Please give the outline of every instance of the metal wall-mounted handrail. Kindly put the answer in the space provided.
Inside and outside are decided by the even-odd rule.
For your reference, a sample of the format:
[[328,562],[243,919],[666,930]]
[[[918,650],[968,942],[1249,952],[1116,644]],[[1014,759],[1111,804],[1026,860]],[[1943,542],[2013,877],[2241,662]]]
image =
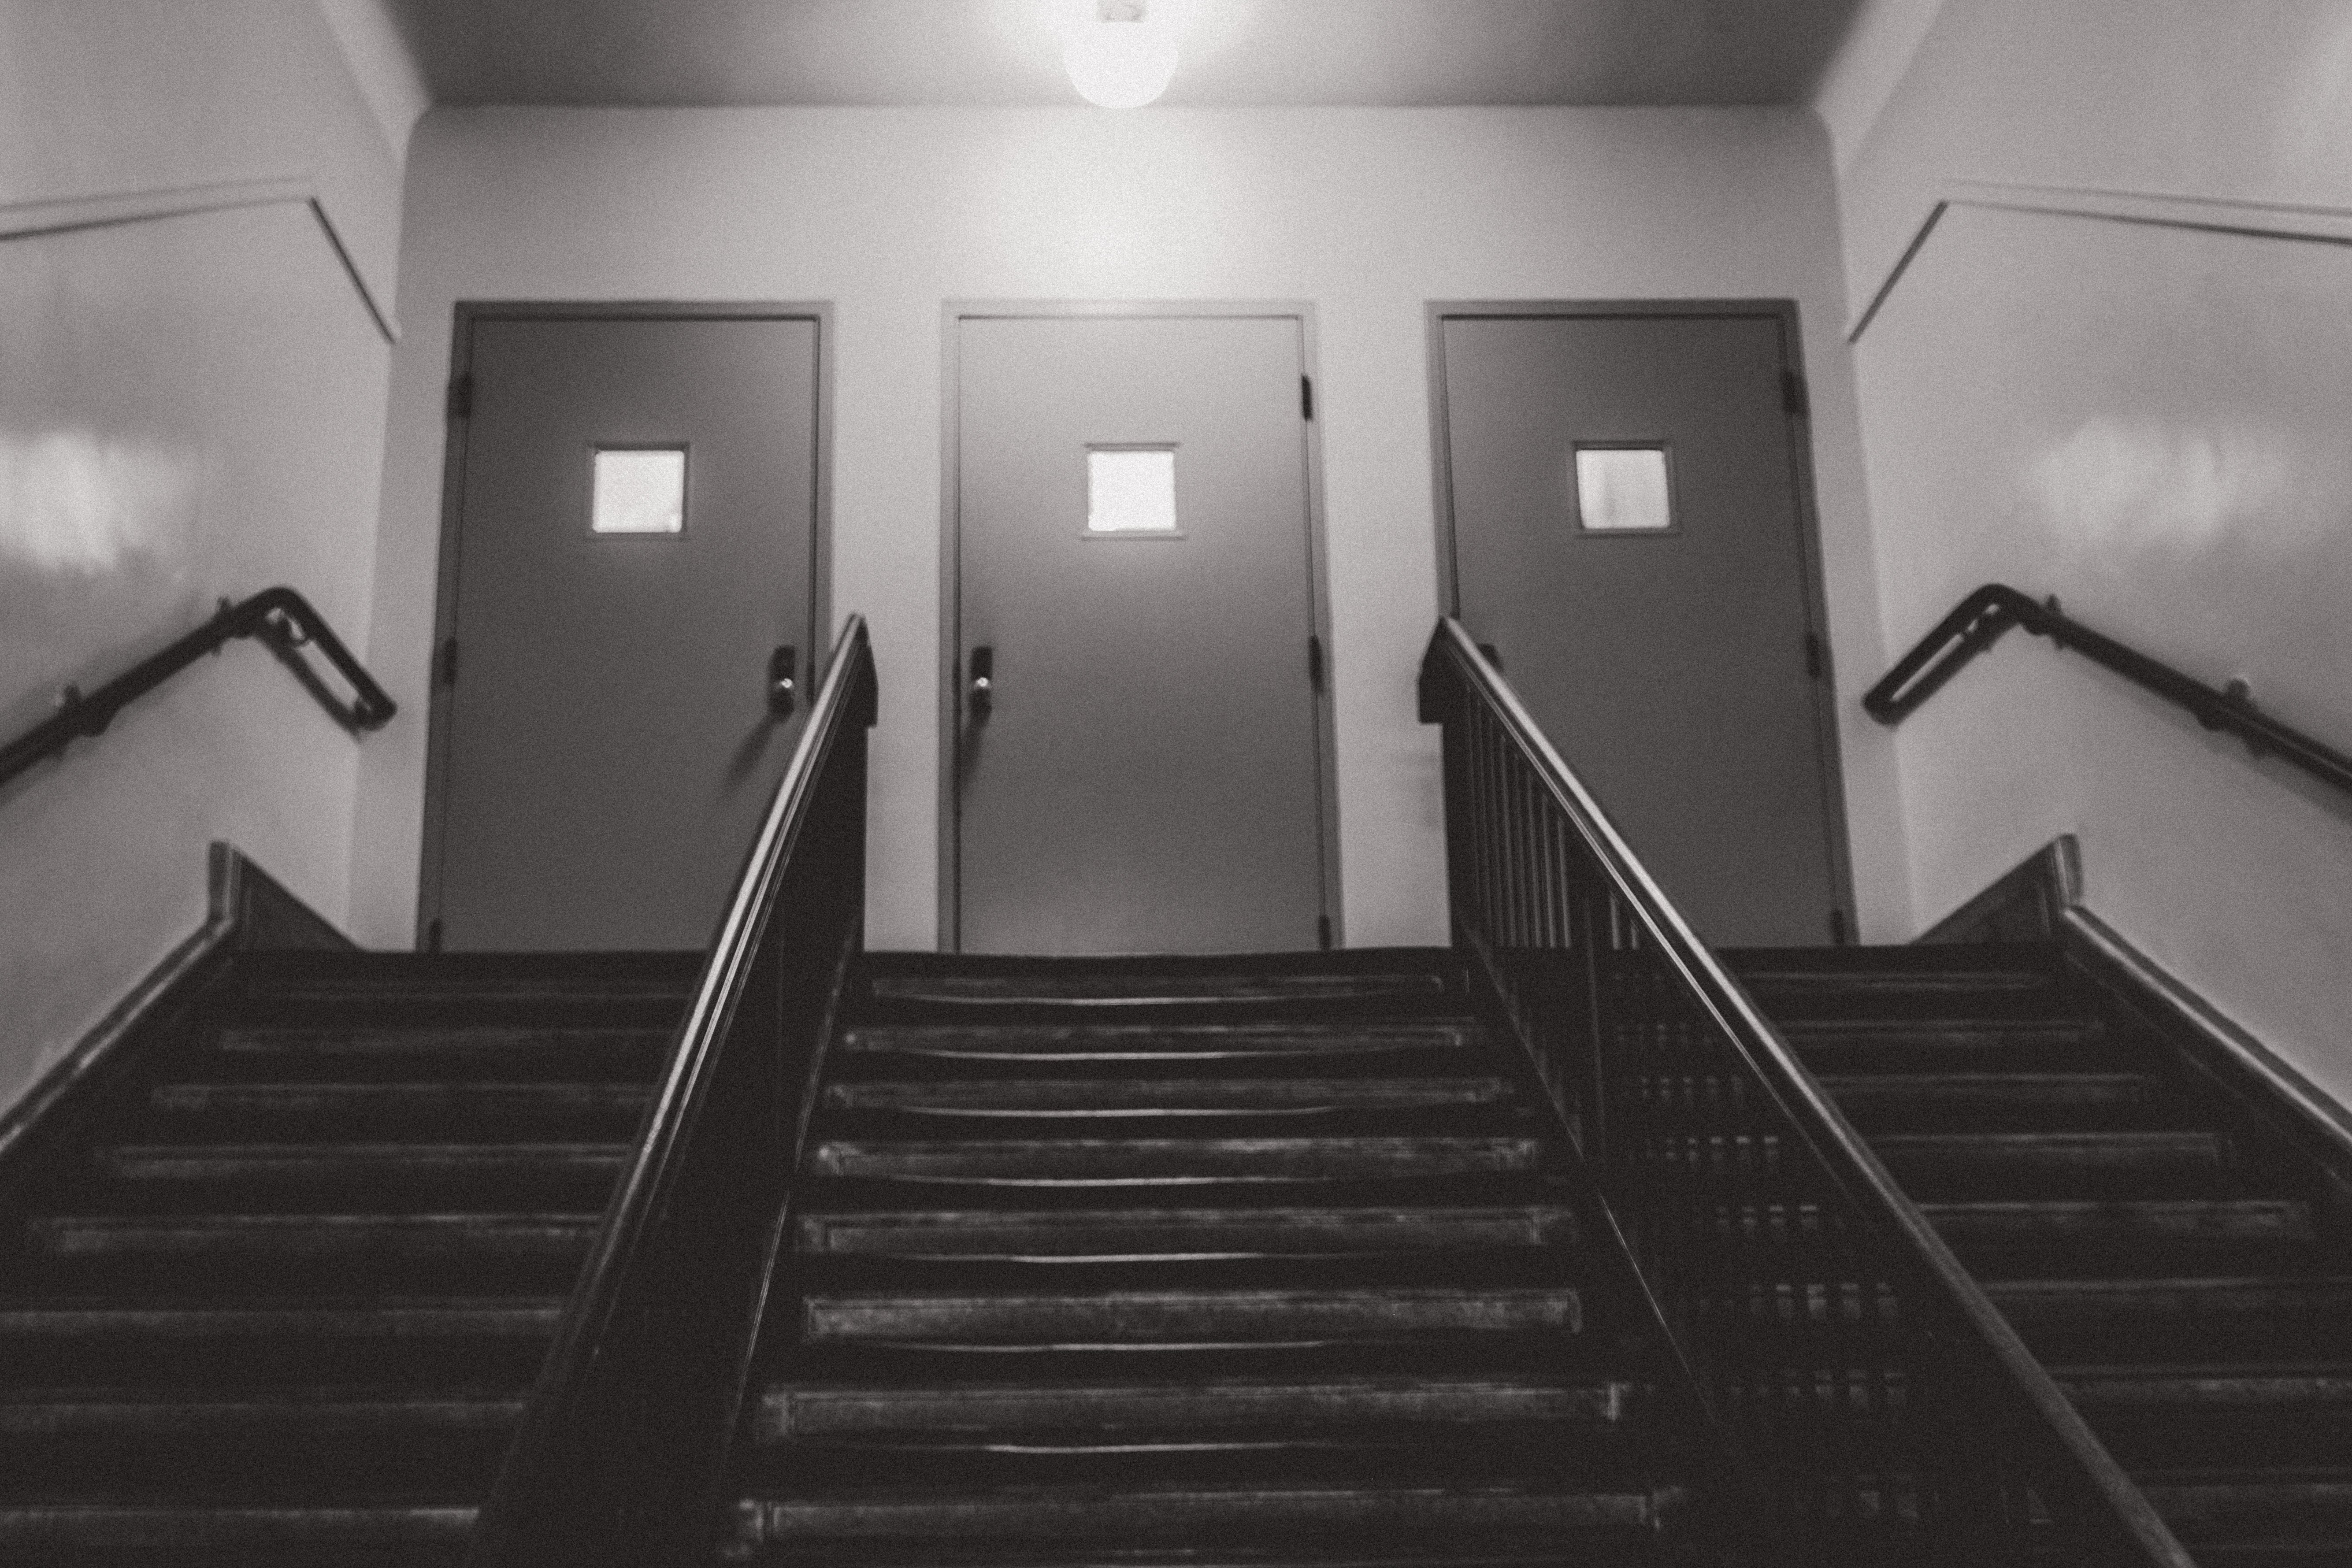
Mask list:
[[[1738,1426],[1726,1405],[1734,1394],[1763,1403],[1793,1365],[1807,1382],[1853,1345],[1814,1341],[1793,1352],[1769,1332],[1793,1310],[1800,1328],[1823,1289],[1828,1318],[1906,1336],[1906,1353],[1932,1372],[1908,1390],[1909,1460],[1882,1454],[1874,1463],[1926,1470],[1913,1489],[1955,1529],[1933,1549],[1970,1562],[2054,1533],[2074,1562],[2190,1568],[2190,1559],[1993,1303],[1717,955],[1697,936],[1458,620],[1441,619],[1421,668],[1421,719],[1443,725],[1450,900],[1456,941],[1483,966],[1579,1137],[1684,1365],[1695,1371],[1724,1431]],[[1894,1298],[1880,1303],[1859,1268],[1885,1268]]]
[[2217,689],[2077,621],[2063,612],[2055,597],[2038,603],[2013,586],[1988,583],[1965,597],[1866,693],[1862,703],[1874,719],[1890,726],[1900,722],[2013,626],[2081,653],[2111,671],[2189,711],[2202,726],[2240,737],[2255,755],[2274,755],[2339,789],[2352,793],[2352,757],[2264,714],[2256,708],[2241,681]]
[[877,705],[876,672],[865,620],[853,615],[836,642],[815,701],[730,896],[629,1168],[615,1192],[471,1545],[473,1568],[635,1568],[714,1561],[720,1479],[740,1406],[824,1046],[864,927],[866,736]]
[[[57,713],[0,748],[0,785],[47,758],[62,753],[73,739],[101,734],[122,708],[228,642],[245,637],[259,637],[339,724],[356,733],[379,729],[397,711],[394,700],[355,658],[321,614],[292,587],[278,584],[235,603],[224,598],[215,616],[87,695],[71,685],[62,689]],[[348,700],[334,692],[299,649],[315,647],[348,685],[352,694]]]

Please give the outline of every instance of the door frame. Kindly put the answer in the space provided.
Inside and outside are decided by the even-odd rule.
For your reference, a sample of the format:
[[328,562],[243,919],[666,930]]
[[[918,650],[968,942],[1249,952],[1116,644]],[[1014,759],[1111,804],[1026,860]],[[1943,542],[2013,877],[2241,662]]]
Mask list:
[[1444,323],[1454,319],[1663,318],[1767,318],[1777,324],[1784,374],[1793,374],[1798,395],[1783,399],[1785,428],[1795,493],[1806,630],[1821,649],[1822,675],[1813,681],[1817,763],[1824,776],[1829,861],[1842,942],[1858,941],[1854,887],[1839,730],[1835,660],[1828,626],[1824,566],[1812,458],[1811,404],[1799,303],[1790,298],[1706,299],[1663,298],[1595,300],[1430,300],[1425,305],[1439,602],[1446,616],[1460,616],[1444,344]]
[[[1296,321],[1300,331],[1300,373],[1309,389],[1319,382],[1314,304],[1306,300],[950,300],[942,306],[940,611],[938,664],[938,950],[961,952],[957,758],[961,702],[961,324],[971,320],[1151,319],[1156,318],[1278,320]],[[1303,419],[1310,635],[1320,640],[1323,679],[1315,705],[1320,913],[1334,950],[1345,945],[1340,877],[1335,710],[1336,686],[1324,503],[1320,402],[1310,401],[1311,415]]]
[[459,300],[455,303],[444,416],[445,452],[432,638],[426,650],[427,734],[415,934],[415,949],[425,952],[440,907],[452,714],[442,676],[440,651],[455,626],[468,411],[458,391],[472,373],[472,326],[479,321],[719,320],[803,319],[815,323],[817,338],[810,574],[812,638],[803,661],[803,690],[816,690],[831,628],[834,308],[830,301]]

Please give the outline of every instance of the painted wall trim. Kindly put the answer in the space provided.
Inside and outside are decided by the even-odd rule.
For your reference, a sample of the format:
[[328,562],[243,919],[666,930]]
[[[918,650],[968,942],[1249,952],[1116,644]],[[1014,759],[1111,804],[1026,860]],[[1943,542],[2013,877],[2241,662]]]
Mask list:
[[118,1065],[190,989],[211,976],[219,962],[236,952],[352,949],[355,944],[228,842],[214,841],[207,849],[207,912],[194,931],[176,944],[14,1103],[0,1112],[0,1171],[14,1163],[33,1131]]
[[2074,217],[2264,238],[2352,246],[2352,208],[2326,205],[2255,203],[2166,193],[1948,180],[1913,231],[1913,236],[1849,329],[1847,342],[1857,343],[1910,269],[1946,213],[1955,207]]
[[208,213],[299,203],[306,205],[334,250],[345,274],[385,342],[397,343],[400,331],[388,303],[379,298],[341,236],[313,176],[306,174],[281,177],[0,205],[0,242]]

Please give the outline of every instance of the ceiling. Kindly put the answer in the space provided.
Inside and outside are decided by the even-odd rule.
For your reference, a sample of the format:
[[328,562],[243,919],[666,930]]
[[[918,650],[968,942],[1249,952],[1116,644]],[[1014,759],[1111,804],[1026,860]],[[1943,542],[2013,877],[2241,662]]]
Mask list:
[[[1863,0],[1151,0],[1154,12],[1182,30],[1181,64],[1163,103],[1204,105],[1762,104],[1805,101]],[[1060,67],[1055,16],[1074,0],[390,0],[437,103],[738,107],[795,104],[1074,104],[1076,100]]]

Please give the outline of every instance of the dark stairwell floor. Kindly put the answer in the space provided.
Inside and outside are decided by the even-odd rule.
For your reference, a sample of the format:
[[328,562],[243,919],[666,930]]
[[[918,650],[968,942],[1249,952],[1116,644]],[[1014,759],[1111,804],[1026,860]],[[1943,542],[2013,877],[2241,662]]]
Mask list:
[[1592,1235],[1589,1198],[1517,1055],[1479,1024],[1450,954],[1377,953],[1254,961],[1002,961],[875,956],[866,989],[830,1058],[735,1460],[729,1559],[788,1563],[1645,1563],[1684,1560],[1675,1540],[1688,1449],[1628,1280]]

